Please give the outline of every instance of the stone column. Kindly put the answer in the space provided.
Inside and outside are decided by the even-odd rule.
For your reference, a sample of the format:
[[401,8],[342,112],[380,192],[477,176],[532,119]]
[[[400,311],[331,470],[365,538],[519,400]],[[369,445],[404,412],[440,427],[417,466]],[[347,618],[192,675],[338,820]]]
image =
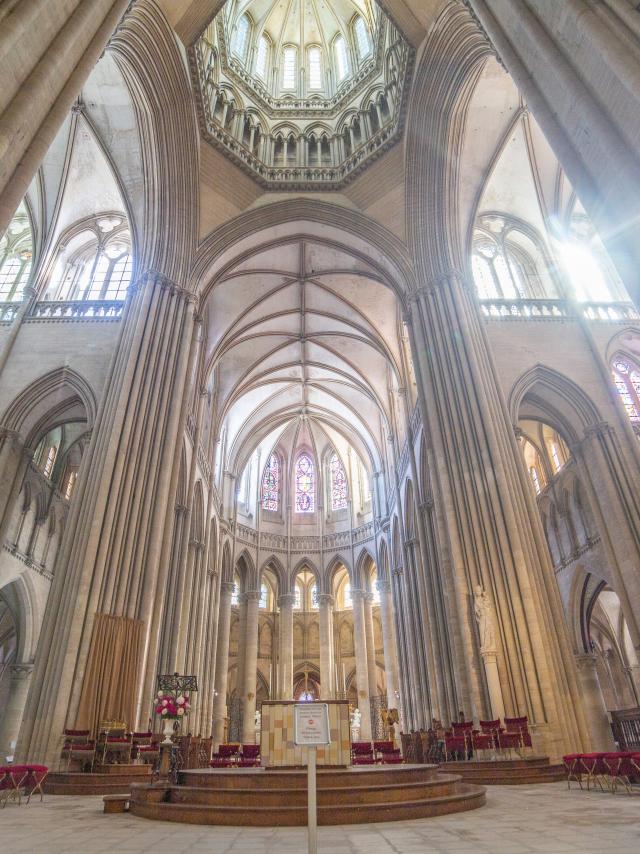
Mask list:
[[[161,621],[160,594],[165,592],[175,494],[174,461],[184,419],[183,394],[195,351],[195,296],[163,276],[152,271],[144,275],[133,289],[124,313],[116,352],[77,487],[78,493],[72,503],[57,558],[56,569],[45,615],[18,748],[20,760],[37,759],[51,765],[58,761],[60,732],[75,723],[96,612],[143,620],[145,626],[136,699],[142,721],[148,718],[155,679]],[[139,703],[144,687],[147,698],[143,711]]]
[[258,637],[258,626],[260,591],[245,592],[246,610],[245,659],[244,686],[242,695],[243,709],[243,722],[242,735],[244,743],[255,743],[255,721],[257,673]]
[[280,611],[280,699],[293,700],[293,612],[295,601],[295,594],[283,594],[277,599]]
[[354,629],[354,641],[356,661],[356,680],[358,703],[358,708],[361,714],[361,740],[366,741],[371,739],[372,733],[371,725],[369,679],[367,661],[367,646],[364,603],[365,591],[351,588]]
[[540,522],[496,372],[474,293],[461,275],[451,272],[439,276],[420,292],[412,315],[414,368],[420,393],[424,397],[428,431],[433,444],[434,474],[434,500],[442,506],[440,539],[448,541],[451,551],[452,583],[465,656],[469,664],[471,710],[477,716],[488,712],[489,688],[473,613],[473,588],[481,584],[495,620],[494,644],[482,644],[488,650],[496,650],[499,679],[506,714],[525,714],[541,736],[541,749],[555,759],[570,749],[581,749],[586,727],[563,609]]
[[582,698],[588,724],[591,741],[590,748],[594,751],[615,751],[615,746],[601,688],[596,669],[597,658],[594,654],[584,653],[575,656],[582,694]]
[[391,586],[390,582],[386,580],[377,580],[377,587],[380,594],[380,606],[383,640],[387,702],[389,708],[399,708],[399,672],[397,648],[395,635],[393,605]]
[[227,695],[231,610],[231,602],[234,586],[233,582],[221,582],[220,589],[220,603],[218,615],[218,628],[217,651],[215,665],[213,713],[213,729],[214,751],[217,749],[224,736],[224,725],[227,712]]
[[370,698],[378,695],[377,674],[377,670],[375,654],[375,647],[373,617],[373,611],[372,607],[373,599],[373,595],[369,593],[365,593],[363,597],[363,604],[367,650],[367,668]]
[[0,723],[0,763],[5,764],[6,757],[14,754],[19,733],[33,670],[33,663],[19,663],[9,666],[9,687],[7,704]]
[[334,698],[335,669],[334,660],[333,613],[334,598],[330,594],[322,593],[318,595],[319,609],[320,664],[320,679],[321,697],[326,700]]

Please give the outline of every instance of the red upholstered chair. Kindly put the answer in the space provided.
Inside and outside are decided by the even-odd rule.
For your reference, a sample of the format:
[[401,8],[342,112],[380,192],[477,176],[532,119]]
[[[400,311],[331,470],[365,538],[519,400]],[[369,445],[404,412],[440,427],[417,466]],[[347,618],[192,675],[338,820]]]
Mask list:
[[621,781],[625,788],[627,793],[631,794],[631,779],[636,771],[633,762],[634,752],[622,752],[610,753],[604,754],[603,759],[604,763],[608,770],[612,792],[616,793],[618,781]]
[[597,782],[602,791],[604,791],[603,780],[606,787],[609,788],[608,776],[609,770],[603,758],[608,754],[602,753],[593,753],[589,754],[579,754],[579,767],[580,771],[586,774],[587,790]]
[[214,768],[227,767],[232,767],[236,765],[239,758],[240,745],[237,743],[229,743],[220,745],[217,753],[214,753],[209,765]]
[[[85,745],[92,743],[90,739],[90,730],[85,730],[65,729],[63,732],[63,747],[61,753],[61,762],[66,759],[66,770],[68,771],[70,763],[72,758],[79,758],[72,756],[73,748],[78,745]],[[93,764],[93,757],[90,762]]]
[[578,783],[582,790],[582,772],[580,762],[580,754],[571,754],[563,756],[563,761],[567,775],[568,788],[570,789],[570,784],[572,780]]
[[90,740],[86,742],[74,742],[76,741],[65,742],[61,754],[61,760],[67,760],[66,769],[67,772],[71,762],[75,761],[79,763],[81,772],[87,769],[92,772],[96,754],[96,746],[94,740]]
[[42,785],[48,774],[48,767],[43,765],[34,764],[30,764],[22,766],[26,774],[22,781],[21,785],[24,789],[27,796],[27,805],[32,795],[37,792],[40,794],[40,799],[42,802],[44,793],[42,787]]
[[143,764],[150,764],[154,765],[159,761],[160,753],[159,741],[161,737],[159,735],[155,735],[150,731],[144,732],[132,732],[132,760],[138,760]]
[[495,742],[494,735],[480,730],[473,730],[471,734],[471,743],[474,755],[478,758],[477,755],[480,752],[493,754],[495,749]]
[[457,760],[458,758],[466,756],[466,739],[463,731],[461,732],[452,731],[445,731],[445,761]]
[[375,759],[371,742],[352,742],[352,763],[355,765],[364,765],[375,764]]
[[120,736],[106,735],[101,743],[102,751],[102,764],[108,764],[120,762],[126,764],[131,762],[132,742],[131,736]]
[[238,764],[241,767],[256,767],[260,765],[260,744],[243,744],[242,749],[242,753]]
[[28,773],[25,766],[17,765],[13,766],[6,766],[0,767],[0,799],[4,808],[9,798],[17,799],[19,805],[21,801],[21,790]]
[[373,746],[374,753],[376,760],[384,764],[397,764],[402,762],[402,759],[399,748],[395,748],[393,741],[385,740],[387,741],[374,741]]
[[466,721],[462,722],[452,723],[453,736],[463,740],[463,745],[462,750],[458,749],[457,753],[461,755],[461,758],[466,759],[470,758],[472,753],[472,735],[474,727],[473,721]]
[[520,748],[532,748],[532,742],[530,733],[528,729],[528,717],[525,716],[511,718],[505,717],[504,720],[505,728],[507,733],[517,733],[520,738]]

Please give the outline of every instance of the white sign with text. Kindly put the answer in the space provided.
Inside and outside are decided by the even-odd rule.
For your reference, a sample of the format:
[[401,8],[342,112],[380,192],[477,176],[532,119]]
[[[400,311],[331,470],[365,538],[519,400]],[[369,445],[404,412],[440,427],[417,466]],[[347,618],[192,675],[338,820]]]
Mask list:
[[294,705],[294,740],[296,745],[316,746],[330,744],[331,740],[330,735],[328,705],[324,703],[305,703]]

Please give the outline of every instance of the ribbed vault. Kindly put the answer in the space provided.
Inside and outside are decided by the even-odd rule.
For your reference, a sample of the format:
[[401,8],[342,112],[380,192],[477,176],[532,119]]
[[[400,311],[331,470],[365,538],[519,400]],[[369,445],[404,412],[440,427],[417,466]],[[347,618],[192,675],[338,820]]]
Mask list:
[[288,240],[264,244],[219,273],[207,296],[208,338],[207,369],[216,373],[218,426],[226,429],[227,468],[238,473],[256,446],[271,433],[279,434],[294,420],[302,417],[343,435],[373,471],[380,471],[385,441],[393,421],[393,397],[402,382],[402,358],[397,297],[373,266],[334,245],[298,236]]

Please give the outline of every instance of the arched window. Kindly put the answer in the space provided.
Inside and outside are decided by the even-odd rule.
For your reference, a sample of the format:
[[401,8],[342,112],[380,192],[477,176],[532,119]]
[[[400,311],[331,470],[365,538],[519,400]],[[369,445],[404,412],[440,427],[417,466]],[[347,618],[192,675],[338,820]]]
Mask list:
[[260,589],[260,593],[259,608],[267,609],[268,605],[268,589],[267,585],[263,583]]
[[130,251],[128,230],[121,231],[105,242],[92,230],[85,230],[71,239],[70,244],[77,244],[71,254],[60,254],[46,297],[57,301],[112,300],[124,300],[131,281],[132,271],[132,259]]
[[311,589],[311,608],[316,611],[319,607],[318,591],[317,586],[314,584]]
[[359,58],[361,61],[371,54],[372,47],[369,30],[364,20],[360,15],[355,19],[354,28],[355,40]]
[[261,35],[258,42],[258,48],[256,58],[256,65],[255,69],[256,75],[264,80],[266,79],[267,66],[269,51],[269,44],[265,36]]
[[541,456],[536,445],[524,436],[521,439],[522,452],[528,472],[533,484],[536,495],[540,494],[546,485],[546,480],[544,466]]
[[344,37],[340,35],[335,39],[334,48],[336,59],[337,82],[340,83],[349,75],[349,69],[348,56],[346,43]]
[[631,362],[621,357],[619,357],[614,360],[612,367],[613,378],[624,407],[630,420],[635,424],[640,424],[640,370]]
[[496,242],[482,238],[475,241],[472,262],[473,276],[480,299],[515,299],[526,298],[527,292],[523,272],[518,262],[510,253],[508,258],[504,251]]
[[0,302],[22,301],[24,288],[28,281],[31,268],[33,252],[33,240],[29,217],[25,204],[22,201],[0,241]]
[[261,505],[263,510],[267,510],[277,512],[279,508],[280,480],[280,462],[278,457],[274,452],[270,456],[263,473],[261,489],[262,493]]
[[250,21],[247,15],[243,15],[240,19],[237,26],[233,42],[233,52],[235,56],[244,61],[246,57],[249,34],[251,26]]
[[320,90],[322,87],[322,72],[321,49],[316,46],[309,47],[308,54],[309,72],[308,85],[310,90]]
[[283,54],[282,88],[286,90],[292,90],[296,88],[297,66],[297,52],[295,46],[285,46]]
[[239,604],[240,587],[236,580],[234,581],[231,599],[231,605],[238,606]]
[[341,510],[347,508],[347,479],[345,471],[341,461],[336,452],[334,452],[329,461],[331,492],[331,507],[332,511]]
[[607,302],[628,300],[628,294],[614,267],[600,238],[589,218],[582,209],[578,208],[572,215],[568,233],[561,247],[561,258],[571,286],[576,298],[580,301]]
[[303,605],[302,588],[300,584],[296,583],[295,587],[294,596],[294,610],[302,610]]
[[315,469],[313,461],[307,453],[303,453],[298,457],[295,468],[295,513],[311,513],[315,511]]

